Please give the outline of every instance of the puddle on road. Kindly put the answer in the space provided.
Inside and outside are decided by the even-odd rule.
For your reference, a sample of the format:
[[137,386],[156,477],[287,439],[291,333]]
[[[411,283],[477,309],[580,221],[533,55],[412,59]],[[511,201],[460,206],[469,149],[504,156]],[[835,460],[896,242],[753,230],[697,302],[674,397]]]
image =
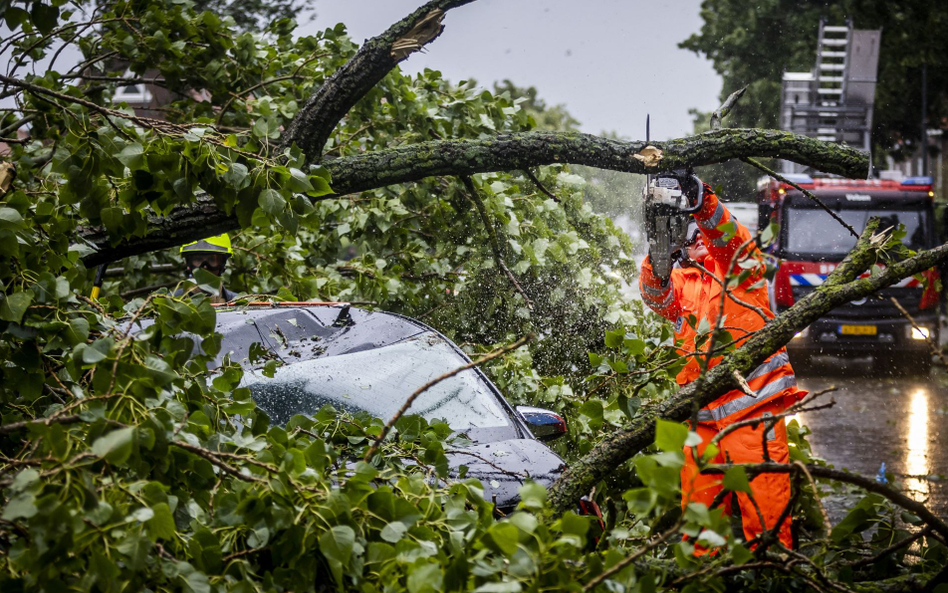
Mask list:
[[836,406],[827,410],[797,414],[798,421],[808,426],[813,434],[808,437],[815,454],[839,469],[845,469],[869,477],[877,477],[883,462],[905,494],[917,501],[926,503],[932,511],[941,516],[948,516],[948,480],[938,474],[948,474],[948,430],[941,430],[948,412],[948,388],[940,383],[948,383],[944,378],[903,376],[895,377],[873,375],[874,366],[867,361],[839,361],[815,366],[811,372],[800,377],[801,388],[815,391],[835,385],[839,391],[823,396],[823,400],[836,399]]
[[[929,436],[929,393],[926,388],[914,389],[910,396],[907,427],[905,431],[906,437],[905,473],[909,476],[927,476],[931,473],[928,464]],[[912,498],[920,502],[927,500],[929,496],[929,480],[912,477],[907,477],[904,486],[911,491]]]

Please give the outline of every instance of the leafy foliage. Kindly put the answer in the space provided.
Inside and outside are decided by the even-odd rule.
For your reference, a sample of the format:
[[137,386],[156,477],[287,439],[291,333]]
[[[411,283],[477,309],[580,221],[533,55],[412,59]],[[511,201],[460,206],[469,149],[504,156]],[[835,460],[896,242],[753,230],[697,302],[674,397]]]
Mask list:
[[[4,591],[64,590],[102,591],[477,590],[723,588],[730,570],[755,558],[732,533],[721,510],[679,505],[680,446],[695,436],[680,424],[660,423],[655,447],[617,470],[613,482],[599,484],[596,498],[606,510],[606,531],[595,538],[596,522],[572,512],[551,514],[543,486],[527,481],[518,513],[500,518],[479,484],[449,471],[445,448],[460,445],[448,426],[405,415],[371,464],[357,461],[383,429],[382,420],[321,410],[314,418],[296,416],[285,426],[274,426],[241,385],[244,369],[232,361],[207,369],[221,347],[210,298],[174,296],[176,253],[129,257],[107,280],[99,301],[88,298],[94,275],[81,260],[91,249],[78,238],[85,227],[102,225],[114,241],[142,236],[178,205],[209,202],[238,216],[241,226],[226,282],[233,289],[278,300],[350,300],[420,317],[475,352],[530,332],[538,336],[533,345],[496,361],[489,373],[513,401],[553,407],[566,415],[573,429],[559,450],[567,460],[578,457],[640,410],[660,403],[673,389],[677,360],[669,330],[621,295],[634,276],[630,240],[582,201],[589,183],[561,165],[532,172],[554,200],[525,172],[486,174],[473,179],[476,195],[448,177],[341,197],[333,195],[331,176],[292,147],[276,155],[280,134],[312,93],[357,51],[341,26],[310,37],[294,38],[290,20],[274,20],[262,34],[241,31],[234,19],[174,1],[101,2],[82,15],[64,2],[9,4],[4,14],[14,59],[8,77],[50,53],[63,41],[77,45],[85,62],[70,70],[20,74],[17,109],[1,122],[16,131],[27,117],[31,134],[6,155],[18,176],[0,203],[0,282],[0,587]],[[325,151],[329,159],[432,138],[476,138],[535,128],[537,122],[516,97],[451,84],[433,70],[411,78],[395,69],[363,97],[336,128]],[[783,584],[802,589],[821,571],[844,573],[871,532],[870,550],[881,549],[903,529],[889,504],[871,496],[834,530],[814,569],[791,571]],[[175,96],[157,121],[113,100],[127,70]],[[893,565],[909,577],[927,574],[946,559],[944,545],[926,537],[917,562]],[[714,558],[693,559],[694,542],[729,547]],[[796,454],[808,462],[805,431],[791,424]],[[255,350],[253,363],[270,373],[276,363]],[[809,518],[819,514],[809,494],[799,502]],[[786,559],[761,548],[757,560],[775,564]],[[769,586],[739,574],[735,578],[750,590]],[[727,475],[729,488],[746,488],[738,471]],[[501,261],[519,281],[520,289],[498,268]],[[814,522],[817,537],[828,527]]]

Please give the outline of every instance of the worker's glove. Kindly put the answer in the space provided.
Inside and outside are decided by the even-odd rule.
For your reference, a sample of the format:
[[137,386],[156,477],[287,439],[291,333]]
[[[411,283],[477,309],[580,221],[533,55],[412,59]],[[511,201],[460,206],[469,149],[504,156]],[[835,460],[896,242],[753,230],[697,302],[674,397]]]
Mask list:
[[701,187],[701,181],[694,173],[692,169],[678,169],[658,174],[657,179],[660,183],[669,184],[673,183],[671,180],[681,189],[683,195],[687,198],[689,206],[694,206],[697,202]]

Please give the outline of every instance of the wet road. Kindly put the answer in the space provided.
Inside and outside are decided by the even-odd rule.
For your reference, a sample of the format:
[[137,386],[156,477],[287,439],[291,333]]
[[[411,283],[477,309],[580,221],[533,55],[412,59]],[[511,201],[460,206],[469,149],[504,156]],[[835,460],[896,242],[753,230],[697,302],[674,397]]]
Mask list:
[[948,378],[943,371],[934,370],[931,376],[921,377],[908,375],[894,376],[881,374],[869,357],[863,360],[823,359],[811,369],[799,373],[801,387],[812,392],[835,385],[839,391],[821,396],[821,403],[835,398],[836,405],[830,409],[798,414],[797,418],[812,429],[813,434],[808,437],[815,454],[834,466],[867,476],[876,476],[884,462],[886,472],[893,472],[907,494],[919,501],[926,501],[932,511],[942,517],[948,517],[948,427]]

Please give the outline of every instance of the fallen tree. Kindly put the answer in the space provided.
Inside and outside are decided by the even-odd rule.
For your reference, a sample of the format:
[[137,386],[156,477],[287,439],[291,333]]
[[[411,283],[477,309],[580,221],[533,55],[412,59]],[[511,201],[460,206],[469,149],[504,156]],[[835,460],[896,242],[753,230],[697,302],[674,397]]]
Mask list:
[[[932,588],[943,579],[945,522],[895,489],[814,465],[703,468],[709,472],[794,472],[797,496],[791,511],[805,520],[812,554],[782,549],[766,534],[751,553],[717,512],[692,508],[679,517],[675,446],[653,456],[658,420],[679,422],[725,391],[810,322],[837,306],[931,267],[948,257],[948,246],[890,262],[881,274],[858,278],[869,266],[899,250],[873,223],[826,283],[735,349],[722,345],[723,360],[685,390],[670,392],[676,355],[658,337],[665,329],[617,296],[621,281],[632,281],[628,240],[582,206],[580,184],[561,164],[579,164],[630,173],[649,172],[636,156],[646,145],[573,133],[533,132],[515,100],[452,87],[430,72],[408,82],[395,66],[439,36],[446,13],[468,1],[432,0],[357,50],[336,28],[317,38],[291,39],[288,24],[275,21],[266,38],[233,31],[213,13],[195,14],[179,3],[150,1],[104,3],[83,22],[57,23],[58,8],[38,2],[6,16],[19,30],[6,43],[18,56],[0,82],[23,111],[2,121],[4,138],[29,120],[32,137],[10,139],[19,176],[0,184],[3,299],[0,303],[0,489],[0,584],[12,590],[62,587],[105,590],[375,589],[517,591],[526,588],[765,587],[758,570],[788,586],[819,590]],[[125,259],[125,275],[148,285],[151,265],[170,262],[139,255],[236,228],[235,274],[256,291],[282,298],[369,301],[423,317],[477,351],[514,333],[557,336],[505,357],[491,372],[512,399],[564,409],[572,425],[568,468],[550,490],[527,484],[520,512],[501,521],[477,484],[451,478],[443,470],[451,429],[439,422],[340,416],[328,411],[273,428],[241,386],[242,368],[226,363],[211,380],[183,331],[203,336],[207,353],[213,352],[214,311],[205,299],[185,300],[161,293],[127,303],[114,292],[96,303],[85,297],[92,266]],[[780,157],[842,175],[865,176],[867,155],[778,130],[722,130],[654,145],[662,150],[661,168],[716,163],[735,158]],[[611,392],[573,394],[568,382],[581,381],[586,351],[599,348],[603,332],[622,323],[635,328],[637,380],[615,370]],[[869,491],[847,531],[813,520],[805,505],[820,503],[813,477],[850,483]],[[179,97],[158,121],[112,104],[110,92],[134,81],[161,85]],[[77,43],[89,54],[70,72],[30,76],[16,71],[58,40]],[[591,523],[571,512],[578,499],[598,487],[609,529],[592,547],[586,537]],[[680,533],[727,551],[698,561]],[[132,337],[116,319],[152,317],[151,329]],[[640,408],[629,402],[648,386],[658,386]],[[877,565],[901,572],[897,578],[872,572]],[[379,459],[350,468],[340,459]],[[899,520],[927,525],[909,534]],[[624,469],[633,458],[638,475]]]

